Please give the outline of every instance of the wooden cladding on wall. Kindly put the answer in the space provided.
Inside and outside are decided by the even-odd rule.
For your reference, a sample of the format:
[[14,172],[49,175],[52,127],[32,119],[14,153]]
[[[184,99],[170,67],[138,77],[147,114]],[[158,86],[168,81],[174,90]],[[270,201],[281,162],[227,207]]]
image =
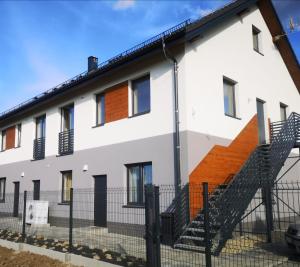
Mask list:
[[258,144],[258,124],[257,115],[255,115],[228,147],[217,145],[215,145],[196,167],[190,175],[189,179],[190,183],[190,203],[191,215],[193,218],[202,207],[202,196],[192,190],[199,190],[199,186],[201,188],[203,182],[207,182],[210,183],[209,191],[213,191],[215,187],[221,184],[228,183],[236,173],[238,173],[241,168],[250,155],[254,150]]
[[17,127],[13,126],[7,129],[6,130],[6,149],[11,149],[15,147],[15,132],[16,128]]
[[128,117],[128,82],[124,82],[126,83],[119,84],[109,89],[108,90],[105,94],[105,121],[106,123],[122,119]]

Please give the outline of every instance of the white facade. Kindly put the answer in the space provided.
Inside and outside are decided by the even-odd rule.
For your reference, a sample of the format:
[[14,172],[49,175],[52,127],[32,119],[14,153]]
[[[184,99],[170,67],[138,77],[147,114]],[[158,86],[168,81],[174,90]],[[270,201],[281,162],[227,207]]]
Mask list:
[[[186,43],[184,52],[177,54],[179,65],[179,94],[180,128],[181,133],[190,132],[199,134],[199,138],[205,136],[212,141],[211,144],[217,144],[214,138],[224,139],[222,144],[228,144],[243,128],[256,113],[256,98],[265,101],[266,126],[268,118],[272,121],[280,120],[280,102],[288,105],[289,112],[300,112],[300,95],[288,71],[278,50],[272,41],[272,37],[260,12],[257,8],[252,8],[251,11],[239,17],[237,16],[205,33],[203,37]],[[1,175],[1,165],[14,169],[14,164],[26,161],[31,164],[33,145],[33,140],[35,136],[35,117],[46,113],[46,157],[56,157],[58,149],[58,134],[60,130],[61,118],[60,107],[70,103],[74,103],[75,122],[74,127],[74,151],[77,152],[129,142],[168,135],[172,136],[174,129],[173,65],[164,58],[123,73],[116,74],[113,80],[100,81],[91,88],[82,88],[82,94],[25,118],[12,124],[22,123],[22,136],[21,147],[0,152],[0,177],[6,177],[5,173]],[[130,80],[150,72],[151,96],[151,112],[137,117],[131,117],[105,124],[101,127],[95,127],[96,108],[95,94],[123,81],[129,80],[129,108],[131,100]],[[182,181],[187,181],[189,174],[211,147],[203,145],[203,150],[197,148],[202,146],[198,144],[187,145],[183,143],[181,147],[182,161]],[[224,115],[223,77],[229,78],[237,82],[236,91],[237,119],[229,117]],[[164,151],[167,156],[161,165],[168,169],[164,175],[162,168],[157,171],[153,162],[153,175],[156,183],[173,183],[173,151]],[[253,51],[252,34],[252,24],[261,31],[262,54]],[[122,165],[122,175],[118,174],[120,181],[115,181],[114,185],[125,185],[126,175]],[[154,154],[142,157],[140,161],[155,161]],[[21,174],[12,180],[19,180],[23,169],[21,167],[15,172]],[[131,156],[129,160],[138,162],[139,155]],[[160,154],[166,147],[156,147],[156,153]],[[33,174],[25,172],[25,176],[33,178]],[[81,165],[73,167],[81,169]],[[91,181],[84,185],[92,185]],[[192,148],[196,145],[197,149]]]

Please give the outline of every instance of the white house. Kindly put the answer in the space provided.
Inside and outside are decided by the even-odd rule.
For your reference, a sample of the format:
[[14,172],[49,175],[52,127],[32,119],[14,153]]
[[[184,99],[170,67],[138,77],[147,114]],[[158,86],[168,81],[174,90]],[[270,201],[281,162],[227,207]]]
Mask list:
[[187,21],[105,62],[98,63],[96,57],[90,57],[88,71],[73,78],[7,111],[0,114],[1,142],[0,163],[0,199],[5,203],[5,194],[10,193],[17,195],[25,190],[34,191],[35,198],[39,198],[39,191],[58,190],[62,192],[60,202],[68,204],[70,188],[93,188],[97,191],[107,187],[122,187],[126,192],[123,209],[134,207],[143,208],[143,187],[145,183],[177,185],[187,183],[200,183],[206,181],[218,184],[228,182],[240,169],[258,144],[270,142],[270,122],[285,120],[293,112],[300,113],[300,73],[299,64],[286,36],[281,36],[284,31],[270,0],[238,0],[196,21]]

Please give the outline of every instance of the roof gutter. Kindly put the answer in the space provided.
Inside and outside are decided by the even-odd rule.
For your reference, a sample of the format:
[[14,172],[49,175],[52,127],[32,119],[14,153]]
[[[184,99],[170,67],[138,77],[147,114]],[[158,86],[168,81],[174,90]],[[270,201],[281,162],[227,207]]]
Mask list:
[[180,150],[180,146],[179,117],[179,111],[178,90],[178,63],[175,57],[169,53],[169,52],[166,47],[165,42],[163,36],[162,39],[162,45],[163,51],[165,58],[173,64],[173,82],[174,104],[174,117],[175,131],[173,136],[174,158],[174,169],[175,173],[174,177],[175,193],[175,197],[179,194],[181,186],[181,171]]

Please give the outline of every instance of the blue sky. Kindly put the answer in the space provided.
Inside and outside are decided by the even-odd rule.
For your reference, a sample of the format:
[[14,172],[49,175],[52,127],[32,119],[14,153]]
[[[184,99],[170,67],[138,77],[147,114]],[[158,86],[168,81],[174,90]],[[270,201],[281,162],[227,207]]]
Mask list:
[[[195,19],[208,13],[229,2],[228,0],[190,1],[141,1],[137,0],[105,1],[0,1],[0,8],[0,56],[1,60],[0,69],[0,111],[3,111],[44,91],[87,69],[87,57],[93,55],[98,57],[99,61],[103,61],[144,40],[189,18]],[[275,6],[284,25],[288,25],[288,16],[295,16],[296,22],[300,22],[300,0],[274,0]],[[300,62],[300,31],[296,31],[289,37]]]

